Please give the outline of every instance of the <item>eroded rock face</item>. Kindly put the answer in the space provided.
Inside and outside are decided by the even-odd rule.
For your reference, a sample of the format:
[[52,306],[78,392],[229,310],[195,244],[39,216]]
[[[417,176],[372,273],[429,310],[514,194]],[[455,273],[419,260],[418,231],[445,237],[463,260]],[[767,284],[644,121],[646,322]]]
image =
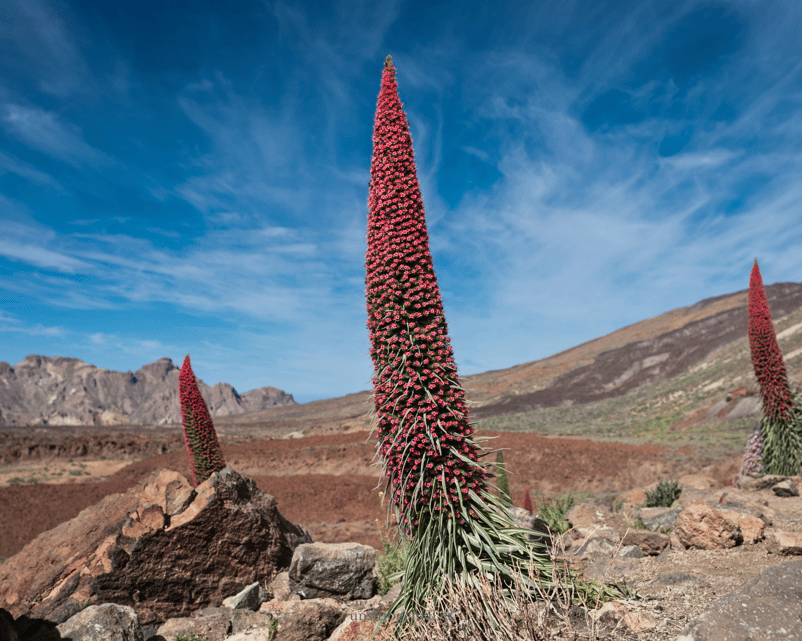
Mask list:
[[307,532],[285,520],[278,511],[275,498],[260,491],[252,480],[244,478],[229,467],[215,474],[194,490],[181,474],[162,469],[126,493],[108,496],[76,517],[43,534],[0,567],[0,600],[15,617],[26,615],[61,623],[91,604],[112,603],[133,607],[142,625],[159,623],[171,617],[187,616],[200,607],[219,602],[256,581],[265,581],[290,564],[295,546],[312,541]]

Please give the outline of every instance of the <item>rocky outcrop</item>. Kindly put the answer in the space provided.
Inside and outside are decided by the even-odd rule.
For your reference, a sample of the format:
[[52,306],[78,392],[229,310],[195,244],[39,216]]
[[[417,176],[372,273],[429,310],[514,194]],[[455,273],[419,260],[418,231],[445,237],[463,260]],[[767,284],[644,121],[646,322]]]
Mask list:
[[155,473],[127,493],[112,495],[80,513],[77,517],[37,537],[19,553],[0,566],[0,599],[14,616],[26,615],[61,623],[88,606],[109,602],[134,607],[143,625],[190,613],[199,607],[215,603],[257,581],[268,580],[291,562],[293,550],[300,544],[311,542],[307,532],[285,520],[278,511],[275,499],[259,490],[253,481],[244,478],[231,468],[225,468],[194,489],[182,475],[165,469]]
[[[133,372],[125,373],[102,369],[73,358],[51,357],[30,355],[13,367],[0,361],[0,425],[60,425],[181,424],[181,414],[178,392],[178,369],[169,358],[162,358]],[[212,417],[236,415],[261,411],[276,406],[295,405],[292,395],[274,387],[263,387],[240,394],[228,383],[218,383],[211,387],[198,380],[198,387]]]

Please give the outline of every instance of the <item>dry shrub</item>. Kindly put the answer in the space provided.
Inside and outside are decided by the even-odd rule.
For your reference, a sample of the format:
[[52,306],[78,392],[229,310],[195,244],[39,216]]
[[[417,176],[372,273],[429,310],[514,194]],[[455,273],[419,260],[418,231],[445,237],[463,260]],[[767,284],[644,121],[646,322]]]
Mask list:
[[[390,641],[396,639],[411,641],[608,641],[618,637],[611,636],[612,629],[603,629],[590,613],[601,603],[576,602],[579,593],[565,578],[555,565],[549,581],[543,581],[535,564],[530,564],[513,584],[505,589],[498,578],[480,577],[478,588],[450,577],[445,582],[443,598],[438,609],[430,597],[427,603],[427,616],[403,619],[404,612],[397,613],[401,624],[395,631],[389,626],[380,629],[374,638],[378,641]],[[536,594],[527,591],[523,576],[527,574],[530,580],[539,586]],[[546,588],[550,584],[557,587]]]

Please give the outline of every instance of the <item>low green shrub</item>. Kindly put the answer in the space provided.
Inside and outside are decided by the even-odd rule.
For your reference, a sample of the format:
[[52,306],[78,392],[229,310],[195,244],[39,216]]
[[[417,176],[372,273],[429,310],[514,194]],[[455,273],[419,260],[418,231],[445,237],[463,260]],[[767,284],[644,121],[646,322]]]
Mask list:
[[401,543],[394,544],[381,532],[383,548],[383,553],[379,553],[377,557],[379,574],[378,581],[378,591],[379,595],[384,596],[396,584],[400,581],[406,563],[407,547]]
[[675,501],[681,496],[681,488],[679,488],[677,481],[669,481],[665,480],[660,482],[654,491],[646,493],[647,497],[643,507],[671,507]]
[[578,495],[575,495],[570,491],[552,499],[548,499],[544,497],[539,497],[536,499],[538,507],[538,515],[547,525],[552,532],[561,534],[568,531],[570,526],[567,520],[565,520],[565,515],[577,501],[581,501],[590,496],[589,492],[585,492]]

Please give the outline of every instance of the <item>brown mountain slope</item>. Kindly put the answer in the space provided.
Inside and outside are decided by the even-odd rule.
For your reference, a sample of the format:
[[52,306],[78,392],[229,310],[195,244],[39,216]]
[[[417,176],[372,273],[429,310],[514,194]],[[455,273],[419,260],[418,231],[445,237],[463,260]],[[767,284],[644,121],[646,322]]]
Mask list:
[[[478,403],[471,413],[475,420],[545,407],[588,403],[624,394],[637,387],[670,379],[722,346],[747,336],[747,289],[737,293],[711,298],[626,327],[550,357],[511,368],[465,377],[465,386],[472,390],[471,399]],[[802,307],[802,283],[779,283],[765,288],[774,320]]]
[[[623,395],[644,386],[669,380],[728,345],[747,338],[747,289],[736,293],[715,297],[639,322],[544,359],[461,378],[469,402],[471,419],[480,424],[486,419],[544,408],[587,404]],[[345,432],[370,428],[371,393],[366,391],[341,397],[215,420],[221,429],[235,430],[245,426],[260,426],[288,430],[303,430],[305,434]],[[778,283],[765,287],[774,322],[802,307],[802,283]],[[747,377],[751,374],[751,363],[742,364],[740,374]],[[789,368],[789,377],[796,381],[795,369]],[[744,382],[754,389],[757,382],[753,379]]]

